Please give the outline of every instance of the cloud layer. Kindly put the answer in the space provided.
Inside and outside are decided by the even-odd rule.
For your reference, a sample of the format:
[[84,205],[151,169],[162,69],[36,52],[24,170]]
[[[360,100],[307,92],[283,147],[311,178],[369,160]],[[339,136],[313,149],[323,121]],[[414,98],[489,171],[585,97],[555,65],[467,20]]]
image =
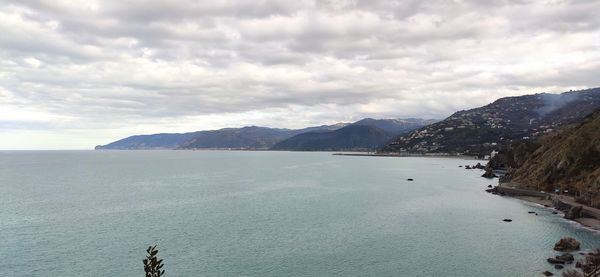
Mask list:
[[0,135],[0,149],[21,148],[88,148],[129,134],[199,130],[252,124],[295,128],[309,125],[353,120],[363,117],[411,117],[442,118],[457,110],[483,105],[499,97],[547,91],[555,92],[599,86],[600,62],[600,1],[571,0],[410,1],[194,1],[190,0],[114,1],[21,0],[0,2]]

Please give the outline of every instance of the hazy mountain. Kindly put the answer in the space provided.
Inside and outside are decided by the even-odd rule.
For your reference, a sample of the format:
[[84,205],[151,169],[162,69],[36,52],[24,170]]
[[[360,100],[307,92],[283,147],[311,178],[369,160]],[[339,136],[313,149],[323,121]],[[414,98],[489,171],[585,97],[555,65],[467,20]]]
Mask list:
[[353,124],[334,131],[324,132],[313,132],[303,133],[275,144],[271,149],[276,150],[314,151],[328,151],[351,150],[371,150],[380,146],[392,138],[392,134],[374,126],[362,125],[355,125]]
[[[323,145],[327,145],[328,149],[351,149],[350,145],[355,142],[360,149],[370,149],[384,143],[394,135],[423,126],[432,121],[420,119],[374,119],[368,118],[352,123],[340,123],[332,125],[315,126],[301,129],[283,129],[252,126],[240,128],[226,128],[217,130],[201,131],[186,133],[142,135],[131,136],[105,145],[99,145],[95,149],[208,149],[268,149],[278,143],[300,134],[310,133],[311,134],[300,138],[306,138],[321,133],[328,133],[351,125],[377,127],[377,131],[370,128],[352,128],[332,136],[340,139],[340,143],[337,147],[329,142],[323,142]],[[344,134],[353,136],[348,139],[338,136]],[[330,140],[331,136],[318,136]],[[323,149],[321,146],[314,149]],[[380,144],[371,145],[376,142]],[[375,134],[379,135],[376,139]]]
[[188,133],[166,133],[147,135],[135,135],[104,145],[99,145],[94,148],[98,150],[105,149],[117,149],[121,150],[142,149],[175,149],[185,142],[197,136],[199,132],[192,132]]
[[379,151],[386,152],[399,152],[403,151],[416,152],[451,152],[475,154],[480,153],[487,153],[498,145],[537,137],[563,126],[577,122],[600,107],[600,88],[567,92],[560,94],[551,94],[545,93],[513,97],[502,98],[492,103],[482,107],[464,111],[460,111],[441,121],[418,129],[394,139]]
[[181,133],[142,135],[137,135],[129,137],[104,145],[100,145],[94,148],[100,150],[104,149],[121,150],[150,149],[175,149],[216,148],[249,149],[267,149],[277,142],[288,138],[300,133],[308,132],[329,131],[338,129],[347,125],[344,122],[332,125],[325,125],[293,130],[252,126],[240,128],[227,128],[216,130]]

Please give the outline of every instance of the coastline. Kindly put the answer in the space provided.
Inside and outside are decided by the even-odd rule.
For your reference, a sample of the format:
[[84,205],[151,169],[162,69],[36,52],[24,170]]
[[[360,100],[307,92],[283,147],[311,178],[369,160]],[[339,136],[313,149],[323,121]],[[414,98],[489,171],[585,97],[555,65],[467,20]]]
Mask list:
[[596,231],[600,231],[600,210],[589,206],[577,203],[569,196],[559,195],[531,190],[519,189],[509,186],[510,183],[500,183],[497,187],[499,192],[503,193],[506,196],[512,197],[524,201],[540,205],[563,213],[567,212],[569,208],[579,206],[583,207],[583,212],[589,216],[574,218],[575,219],[564,218],[564,219],[576,222],[585,227],[592,229]]
[[406,153],[402,154],[398,153],[385,153],[363,152],[338,152],[331,154],[338,156],[348,156],[371,157],[423,157],[446,158],[451,158],[475,160],[480,160],[475,156],[461,155],[441,154],[437,153],[425,154],[412,154]]

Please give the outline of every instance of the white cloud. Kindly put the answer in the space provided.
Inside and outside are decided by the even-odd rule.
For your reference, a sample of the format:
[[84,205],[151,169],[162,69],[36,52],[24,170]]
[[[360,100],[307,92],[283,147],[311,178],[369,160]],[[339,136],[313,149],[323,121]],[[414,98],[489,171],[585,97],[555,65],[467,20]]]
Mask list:
[[157,1],[67,1],[32,0],[28,1],[5,1],[0,6],[0,129],[3,134],[0,149],[40,145],[27,140],[38,140],[34,134],[51,138],[73,136],[73,140],[54,139],[51,148],[91,146],[129,134],[208,129],[252,124],[279,127],[295,127],[355,120],[361,117],[444,117],[457,110],[483,105],[499,97],[547,91],[557,92],[599,85],[600,62],[600,2],[568,0],[536,1],[523,0],[403,1],[350,0],[346,1],[195,1],[189,0]]

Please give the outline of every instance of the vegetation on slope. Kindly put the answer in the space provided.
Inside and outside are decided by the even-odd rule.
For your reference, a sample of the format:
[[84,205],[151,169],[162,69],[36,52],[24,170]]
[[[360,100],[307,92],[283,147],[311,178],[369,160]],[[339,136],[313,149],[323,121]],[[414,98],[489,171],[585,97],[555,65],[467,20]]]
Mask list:
[[556,189],[567,190],[575,194],[580,202],[596,207],[600,207],[600,110],[587,117],[577,126],[560,132],[541,141],[539,146],[511,175],[512,180],[526,185],[537,190],[552,191]]

